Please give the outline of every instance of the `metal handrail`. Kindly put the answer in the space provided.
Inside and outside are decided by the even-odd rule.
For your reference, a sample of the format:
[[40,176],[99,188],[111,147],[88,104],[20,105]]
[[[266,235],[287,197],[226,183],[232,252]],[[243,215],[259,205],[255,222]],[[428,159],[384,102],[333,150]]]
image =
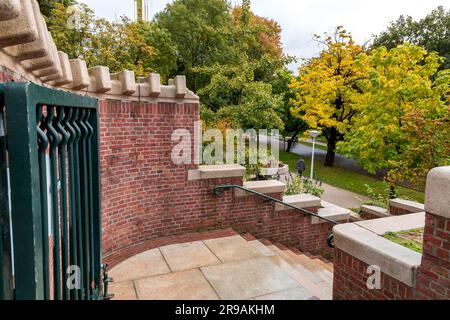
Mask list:
[[[340,223],[324,217],[310,211],[300,208],[294,206],[284,202],[278,199],[274,198],[262,193],[237,185],[220,185],[213,188],[213,194],[217,196],[221,195],[224,191],[233,189],[237,189],[242,190],[248,193],[250,193],[265,199],[271,202],[279,203],[280,204],[302,213],[306,216],[312,216],[325,221],[334,225],[339,225]],[[327,244],[332,248],[334,248],[334,236],[332,232],[327,238]]]

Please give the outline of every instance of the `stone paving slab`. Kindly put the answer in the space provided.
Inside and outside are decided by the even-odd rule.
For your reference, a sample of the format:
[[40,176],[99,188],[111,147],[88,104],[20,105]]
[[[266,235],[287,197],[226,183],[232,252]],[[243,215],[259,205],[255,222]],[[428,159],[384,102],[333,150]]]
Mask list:
[[121,282],[130,280],[134,280],[138,278],[144,278],[156,275],[166,274],[171,272],[162,255],[159,249],[153,249],[137,255],[124,261],[112,269],[109,274],[114,280],[114,282]]
[[181,271],[212,265],[220,263],[219,259],[214,255],[202,241],[171,245],[160,248],[161,252],[163,255],[170,268],[174,272]]
[[203,241],[206,245],[223,263],[255,258],[262,257],[263,255],[250,245],[242,237],[238,236],[232,236],[234,237],[229,237],[207,240]]
[[222,300],[243,300],[300,287],[299,283],[280,268],[273,263],[267,257],[248,260],[201,268],[204,275],[211,284]]
[[135,281],[136,290],[139,300],[217,300],[218,298],[211,286],[198,269],[191,270],[152,277]]
[[306,290],[302,288],[294,288],[296,289],[292,289],[279,292],[266,295],[254,298],[251,300],[310,300],[315,297],[314,296]]
[[127,281],[123,282],[114,282],[109,285],[109,290],[110,292],[114,293],[114,300],[137,300],[137,296],[133,281]]

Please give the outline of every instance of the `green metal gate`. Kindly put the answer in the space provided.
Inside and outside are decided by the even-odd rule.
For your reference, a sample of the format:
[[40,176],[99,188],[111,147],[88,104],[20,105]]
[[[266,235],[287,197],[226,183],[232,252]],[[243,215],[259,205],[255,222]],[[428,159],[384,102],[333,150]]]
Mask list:
[[[0,124],[0,224],[0,299],[51,299],[78,300],[101,299],[103,294],[101,255],[101,236],[98,104],[96,99],[50,89],[30,83],[9,83],[0,85],[0,114],[4,125]],[[11,210],[8,216],[8,197],[11,204]],[[10,243],[10,229],[12,233],[12,247]],[[9,167],[9,184],[7,177],[7,167]]]

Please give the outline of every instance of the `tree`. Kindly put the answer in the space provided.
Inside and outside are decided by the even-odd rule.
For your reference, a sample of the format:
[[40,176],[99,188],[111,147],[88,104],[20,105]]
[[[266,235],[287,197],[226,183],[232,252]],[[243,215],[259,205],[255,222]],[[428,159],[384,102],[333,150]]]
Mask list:
[[450,80],[450,71],[446,70],[436,73],[442,60],[435,52],[429,53],[422,47],[406,44],[390,50],[382,47],[371,52],[370,56],[364,56],[368,63],[370,77],[364,81],[364,89],[367,103],[354,120],[352,128],[345,137],[345,141],[340,143],[340,150],[358,160],[361,165],[371,173],[381,169],[388,169],[387,179],[393,190],[398,182],[407,181],[417,184],[423,184],[427,172],[435,166],[450,164],[449,120],[450,112],[448,99]]
[[383,32],[375,38],[373,45],[374,49],[383,45],[389,49],[394,48],[403,43],[408,42],[423,47],[430,52],[436,52],[444,58],[442,69],[446,69],[450,68],[450,10],[446,11],[441,5],[430,13],[423,19],[416,21],[410,16],[401,16],[395,21],[391,23],[387,30]]
[[325,34],[325,38],[316,36],[316,40],[323,44],[324,48],[319,57],[311,59],[299,68],[299,76],[293,79],[290,87],[294,92],[296,98],[291,100],[293,106],[291,110],[294,116],[306,122],[310,128],[322,130],[328,142],[328,148],[324,166],[334,166],[337,142],[343,140],[351,125],[353,119],[360,111],[364,97],[361,82],[367,75],[367,68],[359,57],[363,52],[363,47],[355,44],[350,34],[341,27],[338,27],[332,36]]
[[77,2],[74,0],[37,0],[38,3],[40,7],[40,10],[42,14],[46,19],[48,23],[53,24],[53,19],[49,19],[52,15],[53,11],[58,3],[66,8],[70,6],[75,4]]
[[186,74],[189,87],[196,91],[207,83],[209,79],[199,78],[198,74],[191,72],[193,68],[209,65],[219,62],[226,62],[224,55],[228,52],[229,38],[226,33],[231,31],[231,17],[229,12],[230,8],[226,0],[176,0],[168,5],[161,13],[157,14],[154,21],[162,29],[167,30],[176,46],[177,58],[177,69],[174,73],[181,74]]
[[241,65],[223,65],[217,64],[210,67],[204,67],[196,71],[204,73],[211,77],[211,82],[198,92],[204,105],[215,112],[216,120],[227,120],[231,122],[232,127],[246,129],[250,128],[257,129],[283,129],[283,124],[279,114],[283,102],[281,96],[273,94],[271,85],[267,83],[259,81],[255,81],[254,75],[254,71],[257,67],[256,63],[246,60],[242,60]]

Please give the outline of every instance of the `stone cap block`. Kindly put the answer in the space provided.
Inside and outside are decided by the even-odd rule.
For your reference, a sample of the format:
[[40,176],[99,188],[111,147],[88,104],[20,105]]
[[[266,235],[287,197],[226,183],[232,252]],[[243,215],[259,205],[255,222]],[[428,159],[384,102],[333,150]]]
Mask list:
[[110,94],[117,95],[131,95],[135,93],[137,89],[135,79],[135,75],[133,71],[125,70],[118,73],[111,74],[112,88]]
[[361,211],[364,213],[366,213],[382,218],[390,216],[387,209],[376,206],[370,205],[361,205]]
[[[283,183],[279,181],[275,180],[268,180],[266,181],[253,181],[245,182],[243,186],[244,187],[253,191],[255,191],[264,194],[268,194],[283,193],[286,187],[287,186]],[[244,191],[245,190],[235,190],[235,195],[238,197],[251,195],[249,193]]]
[[0,21],[9,20],[16,18],[21,14],[21,4],[20,0],[2,0],[0,3]]
[[139,78],[138,89],[138,91],[134,94],[144,97],[158,97],[161,93],[161,82],[160,75],[156,73],[151,73],[148,77],[144,78]]
[[9,47],[4,48],[4,52],[20,61],[37,58],[44,57],[50,54],[51,48],[49,45],[47,35],[47,26],[40,12],[39,5],[36,0],[31,0],[32,5],[37,28],[38,34],[35,40],[31,42]]
[[71,84],[69,89],[78,90],[80,90],[88,87],[90,83],[90,79],[87,67],[85,61],[80,59],[73,59],[71,60],[70,61],[70,65],[73,77],[73,83]]
[[176,98],[183,98],[185,97],[187,93],[186,80],[186,76],[176,76],[175,81],[176,94]]
[[234,165],[211,165],[199,166],[199,169],[195,170],[190,170],[188,174],[188,180],[198,180],[215,179],[224,178],[241,177],[245,176],[246,168],[242,166],[233,164]]
[[[318,211],[318,215],[325,218],[338,222],[348,222],[350,218],[351,214],[351,210],[344,208],[322,200],[321,203],[321,207]],[[311,219],[311,223],[313,224],[329,223],[322,219],[313,216]]]
[[62,71],[62,77],[50,84],[52,85],[61,86],[69,84],[73,82],[73,78],[72,71],[70,65],[70,61],[68,56],[66,53],[59,51],[58,53],[61,67]]
[[110,91],[112,88],[112,84],[111,79],[110,72],[108,67],[101,66],[98,66],[88,69],[88,72],[91,78],[90,84],[88,90],[90,92],[100,93],[104,93]]
[[397,232],[410,230],[415,229],[423,228],[425,225],[425,213],[424,212],[420,213],[417,213],[398,216],[392,216],[385,218],[369,220],[356,223],[357,225],[370,231],[381,236],[382,236],[389,232]]
[[432,169],[429,173],[427,178],[426,191],[425,211],[431,214],[449,219],[450,219],[450,165],[445,167],[440,167]]
[[369,265],[378,266],[382,272],[403,283],[411,287],[415,287],[417,267],[420,267],[422,255],[412,250],[406,248],[400,245],[390,241],[354,223],[337,225],[333,229],[336,248],[341,250]]
[[424,210],[424,204],[419,203],[414,201],[407,200],[396,198],[398,199],[391,199],[390,202],[390,206],[393,207],[398,208],[409,211],[409,212],[414,213],[423,212]]
[[[32,42],[38,37],[38,30],[34,15],[33,7],[31,1],[27,0],[20,0],[20,14],[13,18],[8,20],[0,21],[0,48]],[[13,4],[14,1],[8,1],[10,5],[14,8],[17,14],[17,3]],[[2,15],[9,16],[15,16],[14,9],[13,12],[7,11]],[[6,10],[8,7],[6,4]]]
[[[320,207],[321,203],[321,199],[315,196],[308,194],[297,194],[299,195],[294,195],[284,196],[283,198],[283,202],[284,202],[298,208],[304,208],[302,209],[309,208]],[[278,203],[276,203],[275,208],[276,211],[281,211],[292,210],[292,209],[288,207]]]

